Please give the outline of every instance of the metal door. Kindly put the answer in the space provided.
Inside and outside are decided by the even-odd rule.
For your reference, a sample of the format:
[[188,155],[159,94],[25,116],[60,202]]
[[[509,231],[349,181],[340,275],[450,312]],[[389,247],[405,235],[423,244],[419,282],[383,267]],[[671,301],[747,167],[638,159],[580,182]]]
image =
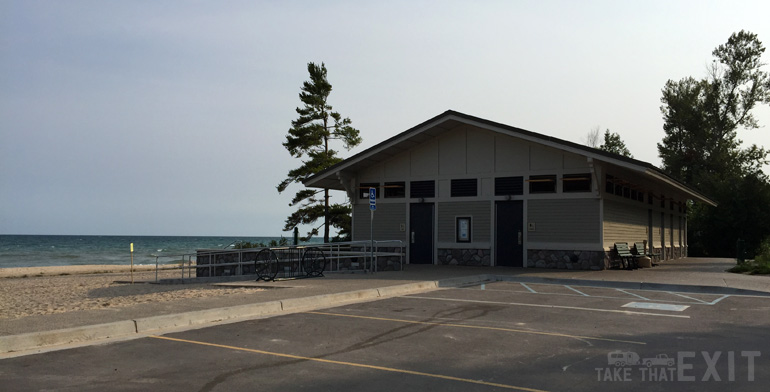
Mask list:
[[434,215],[434,204],[430,203],[416,203],[410,205],[409,248],[410,264],[433,264],[433,250],[434,246],[433,241],[434,233],[433,229]]
[[496,265],[501,266],[523,267],[523,201],[498,201],[496,204],[496,254],[495,259]]

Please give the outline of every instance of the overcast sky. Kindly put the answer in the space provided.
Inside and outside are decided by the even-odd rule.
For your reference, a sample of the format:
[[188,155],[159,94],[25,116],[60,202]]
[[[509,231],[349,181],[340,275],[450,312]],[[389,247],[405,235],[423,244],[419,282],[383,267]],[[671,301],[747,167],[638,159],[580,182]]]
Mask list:
[[[656,146],[663,136],[660,108],[661,89],[667,80],[704,76],[713,49],[741,28],[755,33],[770,47],[770,3],[766,1],[433,1],[74,1],[0,1],[0,234],[204,235],[279,236],[295,187],[280,195],[274,188],[297,163],[281,145],[293,119],[308,62],[325,62],[333,89],[329,102],[359,129],[364,142],[346,158],[449,109],[579,143],[596,125],[620,134],[636,158],[659,165]],[[764,128],[738,134],[743,140],[770,147],[770,107],[755,111]]]

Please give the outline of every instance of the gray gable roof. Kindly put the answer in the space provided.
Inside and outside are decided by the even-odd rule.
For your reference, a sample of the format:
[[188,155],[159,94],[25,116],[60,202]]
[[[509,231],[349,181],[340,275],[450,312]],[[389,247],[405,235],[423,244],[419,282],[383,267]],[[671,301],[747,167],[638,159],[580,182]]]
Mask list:
[[303,182],[305,186],[311,187],[337,189],[343,190],[340,179],[343,172],[356,172],[397,155],[460,125],[465,124],[500,133],[554,148],[582,155],[641,173],[659,182],[665,183],[684,193],[693,199],[716,207],[715,202],[699,192],[678,181],[658,168],[649,163],[576,143],[533,132],[454,111],[449,110],[394,136],[306,179]]

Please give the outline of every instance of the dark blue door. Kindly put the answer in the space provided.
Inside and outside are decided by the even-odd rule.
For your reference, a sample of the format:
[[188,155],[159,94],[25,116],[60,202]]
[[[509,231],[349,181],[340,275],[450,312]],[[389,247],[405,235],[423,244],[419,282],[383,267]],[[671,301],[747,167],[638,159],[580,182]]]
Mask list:
[[410,204],[410,209],[409,246],[410,264],[433,264],[433,232],[434,210],[434,204],[424,203]]
[[496,265],[501,266],[523,267],[523,201],[500,201],[496,203],[496,252],[495,261]]

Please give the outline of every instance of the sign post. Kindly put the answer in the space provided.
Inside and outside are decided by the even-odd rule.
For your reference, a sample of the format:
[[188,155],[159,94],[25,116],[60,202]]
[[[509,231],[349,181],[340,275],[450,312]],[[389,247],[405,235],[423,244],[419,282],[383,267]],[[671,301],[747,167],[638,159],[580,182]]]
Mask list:
[[374,250],[373,227],[373,223],[374,213],[376,209],[376,188],[370,186],[369,191],[370,218],[370,239],[371,243],[370,248],[370,259],[372,271],[373,273],[376,269],[374,258]]
[[133,243],[130,243],[131,264],[131,269],[130,273],[131,277],[131,281],[132,285],[134,283],[133,272],[133,254],[134,250]]

